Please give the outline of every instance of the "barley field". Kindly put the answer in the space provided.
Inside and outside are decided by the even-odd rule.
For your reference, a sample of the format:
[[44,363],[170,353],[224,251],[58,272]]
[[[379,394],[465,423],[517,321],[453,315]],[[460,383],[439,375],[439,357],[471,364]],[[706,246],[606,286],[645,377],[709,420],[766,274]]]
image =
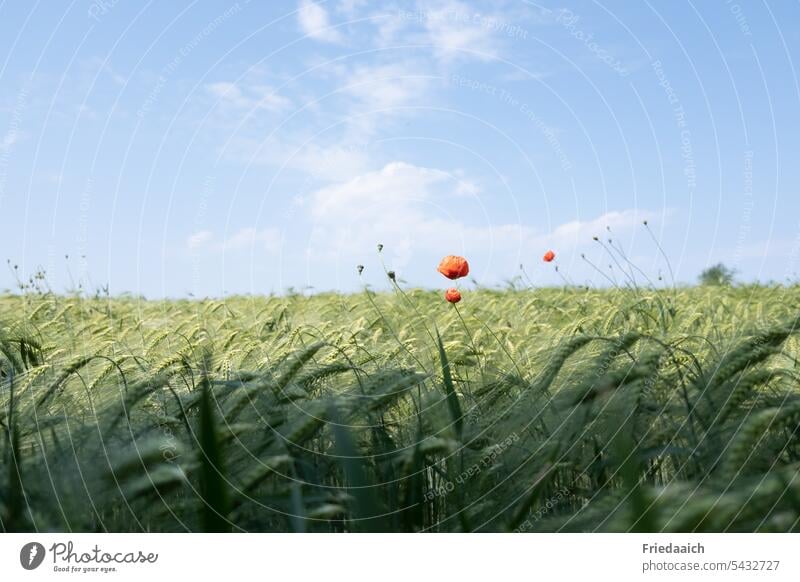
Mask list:
[[81,297],[34,291],[0,297],[0,521],[2,531],[268,531],[325,532],[800,531],[799,286],[753,286],[591,290],[578,287],[468,291],[458,306],[447,303],[440,292],[402,289],[392,280],[389,291],[201,300],[148,301],[134,297]]

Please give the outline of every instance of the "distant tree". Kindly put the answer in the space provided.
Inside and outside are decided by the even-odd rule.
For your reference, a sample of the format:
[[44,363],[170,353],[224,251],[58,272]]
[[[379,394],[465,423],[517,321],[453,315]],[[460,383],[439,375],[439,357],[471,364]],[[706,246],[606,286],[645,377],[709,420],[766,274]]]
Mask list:
[[699,277],[700,285],[719,286],[732,285],[734,278],[735,270],[726,266],[721,263],[719,263],[703,270]]

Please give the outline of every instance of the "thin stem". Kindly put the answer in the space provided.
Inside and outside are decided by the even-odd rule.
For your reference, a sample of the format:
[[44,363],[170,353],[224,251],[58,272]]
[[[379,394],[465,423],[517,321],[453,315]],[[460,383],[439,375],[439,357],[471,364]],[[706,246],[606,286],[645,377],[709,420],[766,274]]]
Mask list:
[[373,307],[377,312],[379,316],[389,330],[392,336],[398,344],[420,367],[426,374],[430,374],[429,370],[423,364],[400,339],[387,319],[382,312],[373,298],[371,293],[365,285],[364,290],[367,297]]
[[650,228],[648,222],[644,220],[643,224],[653,240],[666,263],[669,271],[672,284],[673,290],[676,290],[676,284],[674,274],[668,257],[655,235]]
[[480,362],[480,358],[477,347],[475,343],[471,333],[457,305],[454,302],[453,307],[457,314],[459,319],[460,320],[469,340],[476,358],[478,359],[479,363],[479,370],[481,374],[482,381],[485,381],[484,374],[484,369]]

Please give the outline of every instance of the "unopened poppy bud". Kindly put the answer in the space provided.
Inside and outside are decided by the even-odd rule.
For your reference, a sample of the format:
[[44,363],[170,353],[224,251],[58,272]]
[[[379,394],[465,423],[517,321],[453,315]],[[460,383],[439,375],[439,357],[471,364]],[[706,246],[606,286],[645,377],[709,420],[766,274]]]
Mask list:
[[378,243],[380,244],[377,245],[377,249],[379,253],[382,252],[383,248],[383,244]]
[[396,275],[394,271],[391,270],[387,272],[387,275],[390,280],[395,281],[396,277]]
[[459,302],[462,298],[460,292],[455,288],[451,288],[446,291],[445,296],[446,301],[454,304]]
[[361,275],[364,269],[364,266],[359,264],[358,266],[357,264],[357,270],[359,275]]

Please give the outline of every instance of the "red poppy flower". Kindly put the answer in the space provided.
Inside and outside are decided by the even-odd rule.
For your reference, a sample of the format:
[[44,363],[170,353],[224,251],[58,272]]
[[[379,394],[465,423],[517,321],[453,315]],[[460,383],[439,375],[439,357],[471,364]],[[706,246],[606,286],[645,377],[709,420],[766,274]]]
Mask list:
[[544,254],[543,259],[546,262],[550,262],[554,260],[556,255],[555,254],[552,250],[549,250]]
[[445,295],[445,299],[449,302],[454,304],[459,302],[462,298],[460,293],[458,289],[454,288],[451,288],[446,291]]
[[442,259],[437,269],[442,274],[449,279],[454,280],[468,275],[469,271],[469,265],[465,258],[459,256],[449,255]]

